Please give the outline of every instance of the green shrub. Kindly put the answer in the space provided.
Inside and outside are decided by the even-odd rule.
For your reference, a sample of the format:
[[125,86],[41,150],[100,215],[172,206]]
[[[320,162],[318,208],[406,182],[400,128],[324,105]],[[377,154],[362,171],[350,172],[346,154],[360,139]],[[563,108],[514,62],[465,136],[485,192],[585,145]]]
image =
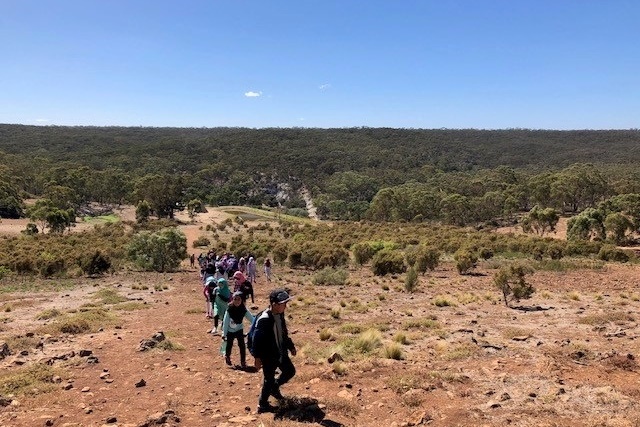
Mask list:
[[456,262],[456,267],[460,275],[461,274],[468,274],[471,269],[475,268],[478,260],[477,255],[469,250],[461,249],[454,254],[454,259]]
[[335,269],[331,267],[326,267],[321,270],[315,273],[312,279],[312,283],[315,285],[343,285],[347,282],[349,275],[348,271],[344,269]]
[[36,259],[36,263],[35,267],[37,270],[39,275],[46,278],[56,276],[60,277],[64,275],[66,268],[65,258],[62,256],[52,254],[48,252],[44,252]]
[[351,250],[354,256],[354,260],[357,265],[363,265],[369,261],[370,261],[373,256],[375,252],[372,246],[367,242],[359,242],[352,245]]
[[416,268],[418,272],[423,274],[430,270],[434,270],[439,264],[439,260],[441,255],[439,251],[432,247],[421,247],[421,248],[417,255],[416,264]]
[[520,299],[528,299],[535,291],[534,287],[525,280],[526,275],[533,273],[533,269],[527,265],[521,264],[515,264],[503,267],[494,274],[494,283],[501,292],[502,292],[505,305],[509,306],[509,301],[512,299],[516,301],[520,301]]
[[622,263],[630,261],[630,256],[628,252],[624,250],[614,247],[616,246],[605,244],[607,245],[603,245],[598,253],[598,258],[605,261],[622,262]]
[[373,258],[372,265],[373,272],[375,275],[382,276],[388,274],[398,274],[406,272],[406,267],[404,263],[404,257],[401,251],[389,249],[383,249],[375,254]]
[[129,258],[139,267],[146,271],[156,271],[160,272],[175,271],[179,266],[182,260],[187,258],[186,243],[186,235],[176,228],[169,228],[153,233],[145,231],[139,233],[134,236],[129,246],[128,251]]
[[88,254],[82,257],[79,261],[79,265],[83,273],[91,277],[94,276],[100,275],[108,271],[111,267],[111,262],[108,256],[104,255],[101,251],[97,250],[91,254]]
[[204,247],[208,247],[212,244],[211,243],[210,239],[205,236],[199,236],[192,244],[193,248]]
[[410,267],[407,272],[404,285],[406,291],[412,293],[416,290],[418,283],[418,276],[416,270],[412,267]]

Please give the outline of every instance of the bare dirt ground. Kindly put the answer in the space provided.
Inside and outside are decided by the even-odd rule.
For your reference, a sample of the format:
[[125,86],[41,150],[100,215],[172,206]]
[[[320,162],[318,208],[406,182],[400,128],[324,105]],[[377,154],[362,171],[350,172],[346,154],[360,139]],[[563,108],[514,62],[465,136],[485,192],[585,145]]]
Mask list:
[[[33,293],[0,293],[0,339],[12,343],[33,333],[38,345],[0,359],[0,376],[15,373],[39,362],[48,362],[61,373],[51,392],[7,397],[0,409],[0,425],[5,426],[200,426],[417,426],[640,426],[640,374],[636,359],[640,354],[640,292],[637,288],[638,266],[611,264],[603,268],[565,272],[536,272],[530,279],[537,289],[533,299],[522,302],[521,310],[506,308],[492,284],[493,270],[483,263],[472,276],[460,276],[451,263],[445,262],[434,272],[422,277],[416,294],[403,291],[403,277],[375,278],[367,267],[351,271],[347,286],[311,286],[312,272],[274,266],[275,280],[269,284],[259,275],[253,312],[265,307],[268,292],[276,286],[287,286],[295,298],[287,308],[289,328],[300,352],[293,358],[298,374],[282,389],[285,396],[300,398],[289,402],[293,409],[276,414],[255,414],[261,374],[227,368],[219,352],[221,338],[207,333],[211,326],[204,316],[204,302],[196,271],[188,268],[175,274],[123,273],[104,278],[64,280],[65,290]],[[69,312],[95,300],[96,291],[110,289],[138,304],[137,309],[117,310],[118,305],[105,304],[118,317],[100,331],[77,335],[45,336],[38,329],[53,320],[37,320],[38,315],[50,307]],[[332,365],[327,360],[337,342],[356,338],[359,332],[371,328],[381,331],[382,348]],[[139,343],[159,331],[183,349],[138,351]],[[405,334],[401,360],[387,359],[383,351],[400,334]],[[182,226],[191,241],[198,236],[200,226],[227,214],[211,212],[212,217],[198,218],[199,223]],[[323,342],[319,335],[326,328],[333,337]],[[52,281],[41,281],[49,289]],[[232,359],[239,362],[235,348]]]

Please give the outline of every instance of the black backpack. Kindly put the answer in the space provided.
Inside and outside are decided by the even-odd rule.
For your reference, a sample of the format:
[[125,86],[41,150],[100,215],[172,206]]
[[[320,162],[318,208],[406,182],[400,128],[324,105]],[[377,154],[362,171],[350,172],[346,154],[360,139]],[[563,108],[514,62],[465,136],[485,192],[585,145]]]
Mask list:
[[257,322],[259,318],[262,314],[264,310],[259,312],[255,315],[250,327],[249,331],[247,335],[247,347],[251,355],[255,357],[255,351],[254,342]]

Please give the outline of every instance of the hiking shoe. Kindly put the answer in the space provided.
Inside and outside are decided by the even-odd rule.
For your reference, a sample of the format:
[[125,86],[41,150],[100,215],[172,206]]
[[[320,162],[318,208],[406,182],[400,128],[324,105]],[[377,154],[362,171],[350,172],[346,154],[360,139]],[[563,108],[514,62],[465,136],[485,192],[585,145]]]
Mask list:
[[232,366],[232,363],[230,357],[225,357],[225,362],[228,366]]
[[259,404],[257,408],[257,412],[258,414],[263,413],[271,413],[275,412],[277,408],[274,406],[268,403],[266,404]]

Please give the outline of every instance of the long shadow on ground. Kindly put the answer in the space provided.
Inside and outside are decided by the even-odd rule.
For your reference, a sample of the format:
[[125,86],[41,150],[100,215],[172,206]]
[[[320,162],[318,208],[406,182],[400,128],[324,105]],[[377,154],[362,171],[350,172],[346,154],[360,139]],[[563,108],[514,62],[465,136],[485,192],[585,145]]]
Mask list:
[[319,406],[317,399],[305,397],[304,398],[286,397],[279,405],[275,413],[275,419],[287,419],[299,422],[318,423],[322,426],[327,427],[345,427],[342,423],[336,422],[325,418],[326,414]]

